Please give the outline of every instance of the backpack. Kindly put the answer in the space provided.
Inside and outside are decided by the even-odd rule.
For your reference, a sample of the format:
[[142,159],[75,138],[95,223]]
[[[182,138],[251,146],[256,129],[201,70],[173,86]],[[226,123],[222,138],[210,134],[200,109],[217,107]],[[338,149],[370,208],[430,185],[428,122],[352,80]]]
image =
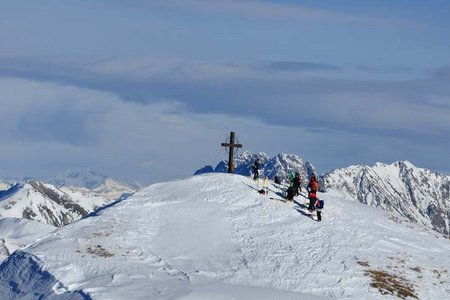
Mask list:
[[311,190],[317,192],[318,190],[318,183],[315,181],[311,183]]
[[281,180],[280,177],[276,176],[274,178],[274,182],[277,184],[281,184]]
[[317,200],[315,204],[315,207],[318,209],[323,209],[324,205],[324,200]]

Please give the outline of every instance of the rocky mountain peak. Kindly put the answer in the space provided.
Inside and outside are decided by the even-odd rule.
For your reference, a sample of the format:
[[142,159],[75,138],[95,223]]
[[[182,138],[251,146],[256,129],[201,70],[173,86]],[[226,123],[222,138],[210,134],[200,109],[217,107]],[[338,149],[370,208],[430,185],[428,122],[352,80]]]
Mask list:
[[[235,158],[235,173],[246,176],[250,176],[252,173],[252,166],[256,158],[260,160],[260,177],[267,176],[270,180],[277,176],[286,181],[290,174],[297,172],[299,172],[301,177],[305,179],[308,178],[312,174],[316,172],[314,166],[308,162],[303,162],[303,159],[294,154],[290,154],[280,153],[272,157],[269,156],[263,152],[257,154],[253,154],[248,151],[244,151]],[[223,160],[217,164],[215,168],[211,166],[206,166],[196,171],[195,174],[200,174],[212,172],[227,172],[228,164],[227,160]]]
[[410,161],[398,161],[391,164],[377,163],[373,166],[352,166],[332,171],[320,177],[320,186],[322,191],[327,192],[332,190],[347,194],[348,198],[357,200],[362,203],[398,213],[414,222],[424,225],[444,234],[449,234],[450,204],[450,177],[425,169],[416,167]]

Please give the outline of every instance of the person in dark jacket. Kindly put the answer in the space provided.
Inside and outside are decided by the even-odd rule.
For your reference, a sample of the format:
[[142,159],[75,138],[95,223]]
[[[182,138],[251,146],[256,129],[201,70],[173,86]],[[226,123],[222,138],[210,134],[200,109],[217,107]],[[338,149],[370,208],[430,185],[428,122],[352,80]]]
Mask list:
[[301,191],[301,180],[300,175],[297,171],[295,174],[295,176],[292,181],[292,184],[294,189],[295,195],[299,195]]
[[294,200],[295,192],[293,185],[291,185],[287,190],[286,200],[291,201],[293,201]]
[[259,169],[260,163],[259,159],[256,159],[252,167],[253,171],[253,179],[256,180],[258,178],[259,174]]

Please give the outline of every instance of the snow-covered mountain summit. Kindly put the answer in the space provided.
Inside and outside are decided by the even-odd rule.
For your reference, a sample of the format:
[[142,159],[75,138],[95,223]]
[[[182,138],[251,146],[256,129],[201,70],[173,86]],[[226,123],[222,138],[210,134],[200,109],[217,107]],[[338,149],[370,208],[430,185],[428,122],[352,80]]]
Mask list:
[[128,195],[133,193],[141,187],[137,183],[122,182],[99,173],[86,169],[82,169],[78,170],[70,170],[58,175],[54,178],[47,181],[57,187],[69,187],[73,190],[76,190],[84,192],[90,191],[103,197],[110,200],[118,199],[124,195]]
[[450,241],[438,234],[385,211],[342,198],[332,193],[318,194],[326,202],[321,223],[310,218],[303,204],[304,196],[296,197],[297,203],[284,203],[270,198],[279,198],[277,185],[271,185],[267,197],[256,193],[256,183],[249,178],[232,174],[205,174],[178,181],[155,184],[141,190],[129,198],[100,212],[96,215],[65,226],[10,256],[0,267],[0,299],[54,297],[77,299],[317,299],[321,298],[388,299],[394,298],[445,299],[450,289],[449,271],[450,267]]
[[92,171],[88,169],[80,169],[78,170],[68,170],[56,176],[52,179],[48,180],[49,183],[54,185],[58,187],[66,186],[79,187],[83,187],[89,189],[94,189],[103,184],[108,177],[104,175],[97,172]]
[[[260,177],[266,176],[270,179],[272,179],[276,176],[280,176],[280,179],[285,180],[292,174],[296,172],[300,173],[301,178],[306,179],[313,173],[315,173],[315,168],[311,163],[302,161],[304,160],[294,154],[288,154],[280,153],[274,157],[270,157],[266,154],[262,152],[258,154],[253,154],[246,150],[235,158],[235,174],[238,174],[248,176],[252,174],[252,165],[258,157],[260,161]],[[210,165],[196,171],[195,175],[212,172],[227,172],[228,168],[228,161],[222,160],[213,169]]]
[[394,212],[413,221],[427,226],[447,235],[449,234],[450,205],[450,177],[436,173],[426,169],[416,167],[408,161],[399,161],[389,164],[377,163],[373,166],[356,165],[332,171],[321,177],[320,184],[322,191],[335,191],[351,199],[356,199],[362,203]]

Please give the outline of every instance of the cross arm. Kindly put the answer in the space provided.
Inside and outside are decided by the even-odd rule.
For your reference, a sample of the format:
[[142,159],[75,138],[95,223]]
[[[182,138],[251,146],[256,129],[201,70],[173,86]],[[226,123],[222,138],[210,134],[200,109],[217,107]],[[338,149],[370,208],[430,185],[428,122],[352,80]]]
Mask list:
[[223,146],[221,147],[232,147],[241,148],[242,146],[242,144],[235,144],[225,143],[220,144]]

